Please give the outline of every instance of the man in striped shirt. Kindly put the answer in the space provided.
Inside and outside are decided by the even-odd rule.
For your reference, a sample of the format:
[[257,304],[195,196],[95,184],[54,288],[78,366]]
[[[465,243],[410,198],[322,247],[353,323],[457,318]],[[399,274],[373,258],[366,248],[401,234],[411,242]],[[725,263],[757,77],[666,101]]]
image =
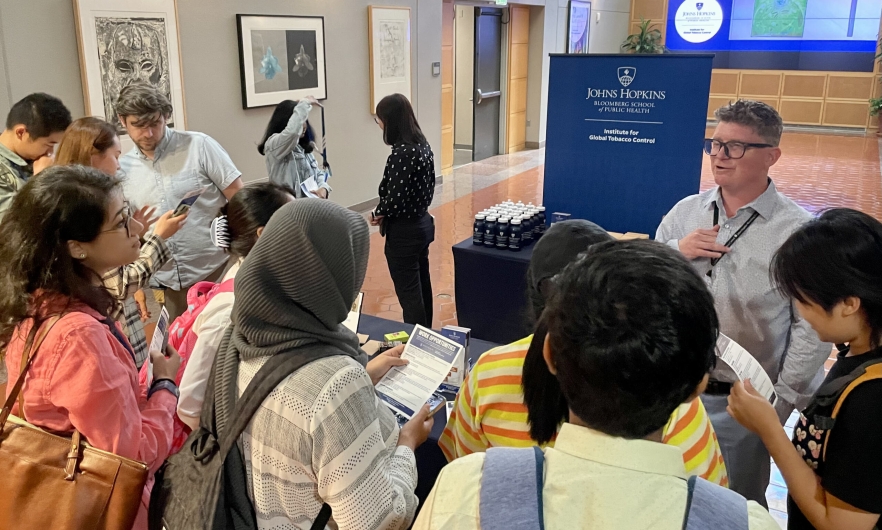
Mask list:
[[[522,376],[526,355],[532,340],[531,336],[514,343],[488,351],[481,356],[466,379],[456,399],[455,406],[439,443],[442,450],[449,461],[476,452],[482,452],[491,447],[524,447],[537,444],[531,438],[522,386]],[[590,245],[612,239],[605,231],[595,224],[581,220],[572,220],[554,224],[536,245],[528,274],[528,293],[536,317],[543,311],[550,282],[546,282],[561,271]],[[728,477],[716,435],[701,401],[696,399],[677,408],[664,430],[663,442],[682,449],[686,472],[724,486],[728,484]]]

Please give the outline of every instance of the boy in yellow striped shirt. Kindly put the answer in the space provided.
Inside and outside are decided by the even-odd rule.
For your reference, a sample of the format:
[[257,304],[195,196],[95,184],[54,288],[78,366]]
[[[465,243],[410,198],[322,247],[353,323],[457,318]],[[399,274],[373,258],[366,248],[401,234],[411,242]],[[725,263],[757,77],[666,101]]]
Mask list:
[[[522,378],[526,355],[532,340],[532,335],[517,342],[488,351],[481,356],[466,379],[456,399],[454,407],[439,444],[448,461],[473,453],[485,451],[489,447],[525,447],[537,444],[530,436],[530,427],[522,389]],[[548,280],[560,272],[583,251],[593,244],[613,239],[605,231],[595,224],[582,220],[571,220],[554,224],[535,246],[528,276],[528,292],[536,317],[542,313],[549,287]],[[727,474],[716,435],[700,399],[695,399],[675,410],[664,430],[664,443],[679,447],[682,451],[686,472],[721,485],[728,485]]]

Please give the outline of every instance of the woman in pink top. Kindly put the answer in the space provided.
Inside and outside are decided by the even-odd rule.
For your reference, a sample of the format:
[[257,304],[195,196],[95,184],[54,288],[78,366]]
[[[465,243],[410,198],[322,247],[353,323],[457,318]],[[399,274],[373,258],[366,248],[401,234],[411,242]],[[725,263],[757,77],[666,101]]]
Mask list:
[[154,473],[168,455],[178,391],[173,381],[181,359],[172,350],[168,358],[155,351],[150,352],[154,365],[155,381],[150,389],[139,387],[133,351],[118,324],[110,318],[116,302],[102,284],[101,275],[139,259],[139,222],[132,219],[117,179],[94,169],[81,166],[55,166],[32,178],[19,193],[0,227],[0,349],[5,348],[5,362],[11,378],[18,377],[25,340],[36,320],[38,326],[54,315],[63,315],[45,339],[30,368],[23,387],[24,413],[14,408],[13,413],[44,429],[65,434],[78,430],[94,447],[149,464],[150,478],[142,496],[142,504],[134,528],[147,529],[147,507]]

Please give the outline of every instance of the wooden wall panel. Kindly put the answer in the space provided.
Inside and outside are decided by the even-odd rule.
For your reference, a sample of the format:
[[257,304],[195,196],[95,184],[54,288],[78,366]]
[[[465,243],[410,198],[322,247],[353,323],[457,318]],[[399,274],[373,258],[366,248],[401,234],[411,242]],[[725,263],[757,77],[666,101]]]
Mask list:
[[777,96],[780,92],[781,74],[757,73],[743,71],[741,77],[739,93],[743,95],[766,96]]
[[727,104],[735,98],[728,97],[723,97],[711,96],[709,100],[708,112],[707,115],[708,119],[715,119],[714,112],[719,108]]
[[529,59],[529,30],[530,8],[523,6],[510,6],[509,42],[506,123],[506,153],[512,153],[525,149],[526,129],[527,82]]
[[639,21],[642,18],[656,20],[666,20],[667,1],[653,0],[633,0],[632,5],[632,19]]
[[866,102],[840,102],[828,101],[825,107],[823,125],[835,126],[867,127],[869,117]]
[[722,70],[716,70],[712,72],[711,85],[711,94],[723,94],[736,95],[738,92],[739,79],[740,75],[738,71],[730,72]]
[[827,79],[826,74],[821,73],[808,75],[786,72],[784,75],[784,81],[782,91],[782,97],[799,98],[823,98],[825,94]]
[[442,109],[441,122],[441,170],[445,171],[452,168],[454,161],[454,78],[455,9],[453,0],[443,0],[442,7],[442,39],[441,68],[442,98],[441,105]]
[[838,75],[830,74],[827,89],[827,97],[833,99],[869,99],[868,96],[872,93],[873,85],[873,77],[870,75]]
[[786,123],[797,124],[816,125],[820,125],[824,103],[823,101],[795,100],[782,99],[780,105],[779,111],[783,119]]

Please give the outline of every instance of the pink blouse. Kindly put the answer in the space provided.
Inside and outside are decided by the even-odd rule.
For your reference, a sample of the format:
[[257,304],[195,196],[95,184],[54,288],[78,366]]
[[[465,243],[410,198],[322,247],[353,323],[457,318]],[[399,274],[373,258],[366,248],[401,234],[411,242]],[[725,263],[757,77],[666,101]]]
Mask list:
[[[176,398],[168,391],[158,391],[147,400],[147,389],[139,386],[137,371],[131,354],[101,321],[101,315],[89,308],[80,306],[60,319],[51,330],[37,353],[26,377],[23,389],[26,421],[50,431],[67,434],[76,429],[95,447],[125,457],[147,463],[150,468],[149,479],[142,496],[142,504],[134,528],[147,529],[147,509],[154,474],[168,456],[172,438],[173,415],[176,408]],[[9,343],[5,360],[9,375],[8,393],[12,389],[20,371],[22,352],[33,321],[25,321],[15,331]],[[12,413],[20,416],[17,401]]]

